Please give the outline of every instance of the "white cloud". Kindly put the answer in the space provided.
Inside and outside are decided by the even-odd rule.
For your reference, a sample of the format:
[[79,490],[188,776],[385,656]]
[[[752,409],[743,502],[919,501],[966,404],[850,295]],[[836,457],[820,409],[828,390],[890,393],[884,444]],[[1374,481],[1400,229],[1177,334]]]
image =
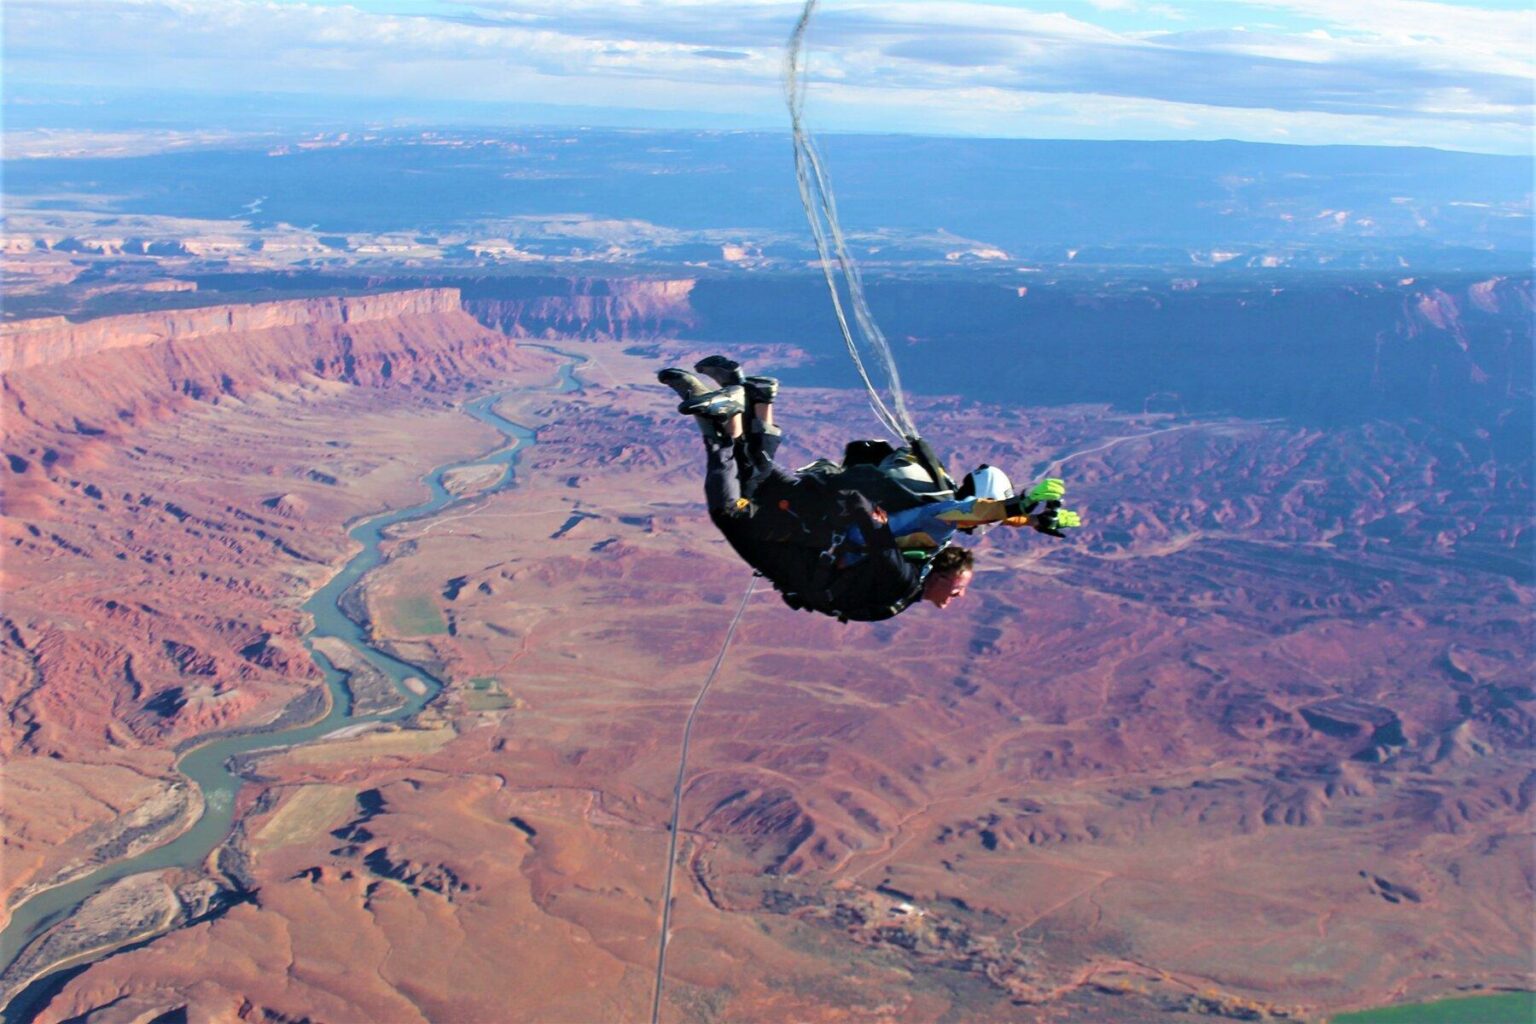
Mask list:
[[[1170,137],[1215,125],[1237,137],[1318,136],[1336,130],[1338,142],[1379,134],[1435,145],[1453,138],[1472,148],[1528,150],[1533,72],[1529,45],[1536,14],[1409,0],[1208,0],[1146,4],[1130,0],[1093,0],[1078,18],[1034,2],[1025,8],[949,0],[850,0],[824,4],[812,31],[813,108],[825,127],[932,130],[947,122],[982,132],[1098,132],[1105,116],[1135,137]],[[492,0],[445,5],[433,16],[379,13],[345,5],[244,0],[6,0],[5,62],[10,83],[76,83],[111,88],[154,84],[213,92],[270,91],[468,101],[507,101],[735,112],[777,117],[783,41],[801,4],[784,0]],[[1133,32],[1109,28],[1128,10],[1170,19],[1182,7],[1198,30]],[[1019,111],[1076,111],[1083,128],[1071,131],[1071,117],[1029,121]]]
[[1532,76],[1532,54],[1536,52],[1536,8],[1506,10],[1416,0],[1226,0],[1234,6],[1271,10],[1314,20],[1367,45],[1412,56],[1414,62],[1526,77]]

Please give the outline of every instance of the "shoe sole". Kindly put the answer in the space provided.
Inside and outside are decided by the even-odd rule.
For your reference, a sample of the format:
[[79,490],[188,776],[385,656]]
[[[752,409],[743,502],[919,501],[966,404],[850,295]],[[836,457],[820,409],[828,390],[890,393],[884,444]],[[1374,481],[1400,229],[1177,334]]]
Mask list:
[[690,400],[711,393],[714,389],[709,388],[702,380],[688,372],[677,368],[668,368],[659,372],[657,376],[658,381],[674,390],[683,400]]
[[695,372],[704,374],[722,386],[744,383],[739,363],[726,357],[715,355],[698,361],[694,366]]

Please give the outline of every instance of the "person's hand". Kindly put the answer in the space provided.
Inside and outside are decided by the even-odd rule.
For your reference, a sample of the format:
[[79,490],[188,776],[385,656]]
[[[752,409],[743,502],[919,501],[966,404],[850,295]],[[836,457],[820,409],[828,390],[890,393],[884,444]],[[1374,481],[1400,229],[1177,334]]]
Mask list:
[[1065,489],[1064,481],[1059,478],[1046,478],[1033,486],[1025,494],[1025,499],[1030,502],[1041,502],[1058,501],[1064,497]]
[[1064,482],[1061,478],[1046,478],[1028,489],[1023,494],[1007,499],[1004,508],[1007,518],[1014,518],[1033,514],[1040,505],[1044,504],[1048,510],[1059,509],[1066,490]]
[[1081,518],[1076,511],[1058,507],[1060,502],[1049,502],[1047,508],[1031,516],[1033,528],[1039,532],[1060,538],[1065,536],[1062,530],[1081,527]]
[[883,508],[877,506],[872,509],[870,515],[872,520],[878,524],[883,526],[888,523],[888,515]]

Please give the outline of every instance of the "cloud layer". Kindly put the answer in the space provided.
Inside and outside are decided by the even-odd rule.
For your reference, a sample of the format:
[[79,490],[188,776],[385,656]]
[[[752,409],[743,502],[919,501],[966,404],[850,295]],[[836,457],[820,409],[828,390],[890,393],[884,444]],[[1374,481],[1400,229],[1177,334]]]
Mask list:
[[[1388,0],[1063,0],[1058,4],[931,0],[828,0],[812,25],[812,114],[821,128],[1067,137],[1207,138],[1432,145],[1498,152],[1530,152],[1536,15],[1522,4]],[[50,85],[90,86],[104,91],[154,86],[218,93],[256,92],[690,111],[765,125],[779,120],[782,45],[800,5],[776,0],[500,0],[347,4],[269,0],[6,0],[4,55],[9,90]]]

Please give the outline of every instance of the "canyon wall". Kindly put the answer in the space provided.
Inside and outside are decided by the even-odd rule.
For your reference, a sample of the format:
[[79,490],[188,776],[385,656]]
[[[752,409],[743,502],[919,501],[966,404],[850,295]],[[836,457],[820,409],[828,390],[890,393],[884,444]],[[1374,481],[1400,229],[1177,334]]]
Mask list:
[[[1494,423],[1518,436],[1529,424],[1532,392],[1533,285],[1529,276],[1436,275],[1432,278],[1288,274],[1266,279],[1168,274],[1132,280],[1113,275],[1045,280],[1024,287],[969,279],[872,279],[866,289],[876,317],[897,350],[905,384],[912,393],[959,394],[1011,406],[1106,402],[1122,409],[1285,417],[1319,425],[1374,419],[1420,419],[1447,425]],[[513,336],[637,340],[668,338],[696,341],[700,349],[744,343],[792,344],[816,357],[808,367],[778,370],[793,384],[845,387],[853,379],[820,277],[763,275],[655,281],[537,277],[442,279],[463,288],[464,304],[482,323]]]
[[[1470,420],[1504,422],[1512,411],[1528,425],[1532,388],[1532,285],[1530,277],[1456,277],[1378,280],[1310,275],[1271,280],[1166,278],[1145,282],[1044,281],[1023,288],[982,282],[877,280],[866,285],[871,306],[895,349],[907,390],[932,394],[954,393],[1013,406],[1104,401],[1123,409],[1286,417],[1322,425],[1376,418],[1433,420],[1450,426]],[[781,279],[750,284],[721,280],[701,281],[690,297],[700,338],[796,344],[819,357],[809,370],[784,375],[797,383],[846,386],[851,377],[821,281]]]
[[432,288],[358,297],[305,299],[108,317],[75,325],[58,318],[9,325],[0,338],[0,410],[6,447],[15,469],[18,439],[39,430],[91,435],[110,433],[144,415],[182,402],[224,395],[236,397],[276,381],[294,381],[311,377],[369,386],[411,385],[434,386],[508,367],[517,357],[516,348],[463,312],[457,289]]
[[[1105,403],[1131,410],[1276,416],[1322,425],[1377,418],[1494,425],[1518,448],[1531,418],[1533,296],[1529,276],[1440,275],[1432,279],[1288,275],[1267,279],[1169,276],[1140,281],[1092,278],[1044,280],[1026,287],[966,279],[874,280],[867,287],[876,316],[897,348],[906,387],[914,393],[955,393],[1007,405]],[[77,403],[49,403],[26,372],[43,363],[100,355],[113,348],[135,348],[129,381],[82,380],[97,409],[80,420],[91,428],[135,408],[121,388],[196,397],[239,388],[247,377],[298,372],[377,385],[401,378],[428,384],[457,367],[496,358],[497,337],[645,341],[668,338],[696,341],[700,350],[740,343],[791,343],[816,357],[806,368],[779,368],[790,384],[845,386],[851,377],[821,279],[807,275],[645,279],[449,276],[432,279],[436,287],[354,298],[308,299],[109,318],[78,325],[39,320],[0,335],[0,366],[7,366],[5,410],[26,402],[26,419],[72,428]],[[379,288],[381,279],[305,274],[263,277],[266,288]],[[243,287],[234,275],[206,275],[199,288]],[[255,346],[220,339],[261,335]]]
[[697,283],[691,279],[633,280],[525,278],[467,282],[463,285],[464,307],[485,325],[513,337],[579,337],[593,339],[637,339],[685,332],[698,324],[689,299]]
[[369,323],[401,317],[460,312],[460,295],[455,289],[437,288],[346,298],[335,297],[239,305],[226,305],[102,318],[73,324],[60,317],[21,321],[0,326],[0,372],[52,364],[118,348],[135,348],[156,344],[291,327]]

